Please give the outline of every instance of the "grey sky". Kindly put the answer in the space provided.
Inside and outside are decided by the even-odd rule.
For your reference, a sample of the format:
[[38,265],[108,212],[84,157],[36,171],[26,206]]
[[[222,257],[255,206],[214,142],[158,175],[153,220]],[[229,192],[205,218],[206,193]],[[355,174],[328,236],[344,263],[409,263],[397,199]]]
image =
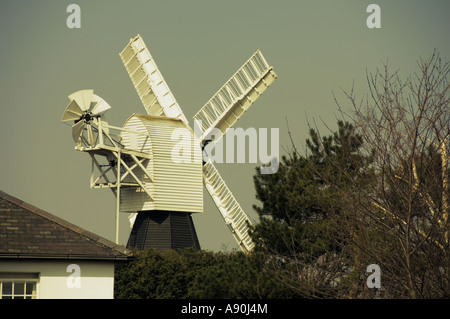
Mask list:
[[[446,1],[270,1],[253,0],[242,1],[85,1],[6,1],[0,2],[0,189],[113,241],[115,200],[111,190],[89,190],[90,159],[88,155],[75,151],[70,128],[60,122],[69,94],[80,89],[91,88],[113,107],[107,114],[110,124],[121,126],[131,114],[145,112],[118,55],[132,37],[141,34],[188,120],[259,47],[279,77],[236,125],[243,128],[280,128],[280,146],[289,147],[285,118],[289,119],[290,128],[298,147],[302,149],[307,132],[307,119],[316,121],[322,130],[321,119],[334,129],[338,114],[332,92],[342,99],[341,89],[350,88],[354,80],[357,94],[362,97],[368,92],[365,80],[366,70],[373,71],[387,61],[404,76],[416,71],[418,58],[429,56],[436,47],[444,60],[450,57],[450,44],[448,40],[450,3]],[[202,248],[211,250],[232,249],[237,246],[205,190],[205,212],[193,216]],[[217,164],[218,169],[245,211],[256,221],[257,217],[252,208],[256,203],[252,177],[256,164]],[[81,29],[68,29],[66,8],[71,2],[81,6]],[[371,3],[377,3],[381,9],[381,29],[368,29],[366,8]],[[125,213],[121,221],[121,242],[125,243],[128,236],[128,227]]]

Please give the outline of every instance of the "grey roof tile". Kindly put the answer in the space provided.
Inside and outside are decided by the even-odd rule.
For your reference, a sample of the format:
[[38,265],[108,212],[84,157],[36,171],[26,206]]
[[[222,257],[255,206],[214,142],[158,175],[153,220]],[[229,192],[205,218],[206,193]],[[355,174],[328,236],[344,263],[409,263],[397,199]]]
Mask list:
[[118,260],[127,260],[132,256],[132,252],[124,247],[116,244],[100,236],[86,230],[12,196],[0,191],[0,258],[68,258]]

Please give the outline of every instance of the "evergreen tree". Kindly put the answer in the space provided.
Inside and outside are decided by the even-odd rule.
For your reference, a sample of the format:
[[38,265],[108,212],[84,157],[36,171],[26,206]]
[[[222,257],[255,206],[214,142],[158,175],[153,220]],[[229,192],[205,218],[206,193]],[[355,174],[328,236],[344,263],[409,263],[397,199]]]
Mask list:
[[352,263],[353,253],[345,249],[349,234],[341,219],[349,218],[349,194],[353,195],[364,190],[365,185],[373,174],[370,168],[370,156],[361,154],[362,138],[356,133],[354,125],[338,120],[338,130],[329,136],[321,137],[316,130],[310,129],[306,155],[302,156],[295,151],[288,156],[283,156],[277,173],[271,175],[261,174],[259,167],[254,178],[257,199],[261,202],[261,206],[254,206],[260,218],[260,222],[253,228],[251,235],[258,251],[262,251],[269,257],[266,261],[273,274],[299,294],[306,297],[321,296],[337,296],[336,283],[347,276]]
[[179,251],[171,250],[159,250],[152,249],[135,252],[136,259],[117,268],[115,276],[115,298],[124,299],[206,299],[250,298],[254,299],[265,298],[288,298],[292,297],[292,291],[283,286],[262,268],[261,256],[257,254],[246,255],[241,252],[224,253],[220,252],[198,251],[187,249]]

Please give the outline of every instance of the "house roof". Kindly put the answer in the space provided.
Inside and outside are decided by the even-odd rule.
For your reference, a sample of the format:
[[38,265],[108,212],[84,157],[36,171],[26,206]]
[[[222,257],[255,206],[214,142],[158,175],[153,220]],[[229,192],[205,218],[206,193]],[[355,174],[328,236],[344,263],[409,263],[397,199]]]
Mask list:
[[12,196],[0,191],[0,259],[33,258],[56,259],[109,260],[128,260],[133,253],[124,247],[86,230]]

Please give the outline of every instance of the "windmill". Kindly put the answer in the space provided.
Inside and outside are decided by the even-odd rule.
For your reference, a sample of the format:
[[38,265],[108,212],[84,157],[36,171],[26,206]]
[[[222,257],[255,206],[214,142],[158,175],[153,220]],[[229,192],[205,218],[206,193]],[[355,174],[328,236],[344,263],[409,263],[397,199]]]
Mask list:
[[[203,148],[213,139],[216,143],[236,122],[277,77],[258,49],[194,116],[194,131],[189,124],[140,35],[133,38],[119,55],[148,114],[132,114],[121,128],[107,123],[104,115],[111,107],[91,90],[82,90],[69,95],[70,102],[63,115],[62,122],[73,122],[72,133],[76,150],[87,152],[92,160],[90,188],[110,188],[116,197],[116,244],[118,240],[119,212],[129,212],[131,231],[127,246],[142,249],[153,247],[158,248],[180,248],[188,246],[200,248],[191,215],[203,211],[203,185],[207,190],[243,252],[252,251],[253,244],[248,232],[251,222],[210,160],[204,161],[202,157]],[[186,161],[173,161],[174,150],[178,148],[194,149]],[[176,138],[176,132],[187,133],[187,138],[181,139]]]

